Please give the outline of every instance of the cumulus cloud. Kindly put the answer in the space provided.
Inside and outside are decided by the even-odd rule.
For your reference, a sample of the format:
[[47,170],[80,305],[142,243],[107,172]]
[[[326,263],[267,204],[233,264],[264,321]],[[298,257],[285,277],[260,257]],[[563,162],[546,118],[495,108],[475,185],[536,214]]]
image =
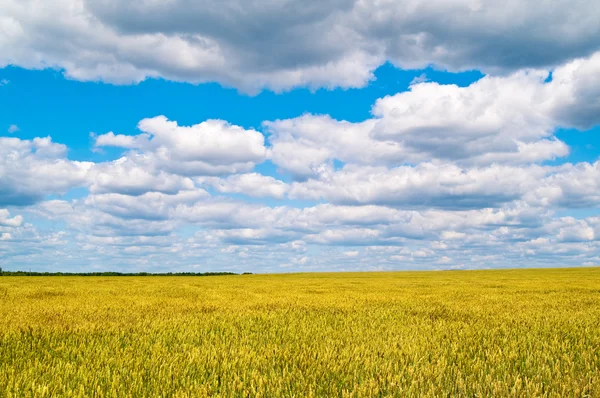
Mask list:
[[[564,164],[570,148],[555,136],[558,128],[588,129],[599,124],[600,53],[588,33],[597,27],[584,20],[563,38],[552,34],[511,44],[513,53],[503,53],[503,38],[487,29],[486,40],[499,45],[498,52],[484,57],[479,35],[465,45],[466,30],[472,34],[485,23],[500,28],[491,18],[491,9],[510,27],[515,15],[540,24],[553,22],[558,32],[566,33],[562,18],[573,17],[580,11],[565,11],[558,2],[542,17],[517,4],[509,14],[489,3],[445,2],[433,10],[420,2],[405,1],[402,14],[392,2],[325,1],[318,4],[262,3],[275,15],[288,9],[284,20],[275,20],[251,4],[245,9],[265,24],[247,25],[234,0],[213,8],[205,2],[199,15],[196,5],[178,0],[140,5],[112,0],[67,0],[52,4],[31,1],[0,4],[0,62],[36,67],[50,65],[63,68],[71,78],[127,82],[157,76],[189,81],[218,80],[244,89],[266,87],[282,89],[297,85],[334,87],[360,85],[371,78],[373,67],[387,58],[400,65],[436,64],[458,69],[471,67],[473,60],[495,72],[466,87],[427,81],[425,75],[411,83],[409,90],[376,100],[369,119],[359,122],[338,121],[328,115],[309,115],[263,122],[263,132],[212,119],[186,126],[162,116],[140,120],[136,135],[92,133],[94,148],[115,147],[121,150],[120,158],[94,162],[69,161],[67,147],[47,137],[28,140],[0,136],[0,256],[23,262],[89,262],[101,268],[108,259],[135,268],[159,263],[166,267],[199,267],[199,263],[232,270],[231,255],[240,264],[271,271],[291,267],[307,269],[396,269],[405,267],[466,268],[484,266],[589,264],[600,261],[600,194],[600,160]],[[548,48],[569,42],[572,46],[558,54],[530,58],[525,47],[544,42]],[[448,16],[469,9],[468,15],[441,34],[440,9]],[[265,50],[250,45],[264,34],[274,56],[253,58]],[[52,231],[40,231],[23,220],[49,219]],[[306,47],[299,33],[320,34],[336,30]],[[216,23],[226,9],[236,25],[227,31]],[[76,199],[55,198],[74,188],[84,188]],[[59,27],[47,22],[47,15],[65,15]],[[277,172],[262,173],[265,160],[276,166]],[[25,3],[42,8],[24,13]],[[65,40],[40,43],[59,35]],[[343,40],[355,42],[351,52]],[[11,42],[23,39],[19,49]]]
[[116,147],[132,149],[138,149],[142,148],[147,145],[150,138],[149,134],[142,134],[135,136],[131,136],[119,134],[115,135],[112,131],[98,136],[93,133],[90,135],[94,138],[96,147]]
[[487,76],[467,87],[459,87],[455,85],[442,85],[432,82],[411,85],[410,91],[379,99],[373,108],[373,114],[380,119],[373,134],[377,137],[400,140],[414,149],[422,150],[435,157],[445,157],[440,152],[443,148],[457,159],[482,153],[507,152],[518,143],[531,143],[552,135],[556,126],[589,128],[600,122],[598,118],[598,98],[600,94],[595,83],[600,70],[600,52],[586,58],[578,59],[557,67],[550,72],[552,80],[548,82],[549,70],[525,70],[503,77]]
[[[200,249],[204,254],[230,246],[279,247],[282,252],[308,247],[390,248],[378,259],[391,267],[431,264],[450,266],[480,261],[499,262],[520,256],[550,256],[549,248],[539,248],[539,241],[562,248],[557,253],[563,258],[579,253],[590,261],[598,242],[600,223],[590,219],[555,218],[552,209],[598,207],[599,162],[546,166],[531,164],[492,164],[483,166],[437,161],[398,166],[376,153],[363,153],[353,145],[353,139],[363,139],[364,148],[376,149],[381,142],[361,132],[374,130],[348,124],[349,138],[325,133],[320,123],[338,125],[332,118],[307,116],[266,125],[270,128],[278,124],[282,135],[273,137],[273,147],[265,147],[261,133],[234,126],[232,134],[226,122],[217,122],[220,138],[211,137],[212,125],[180,126],[163,118],[143,120],[140,124],[141,134],[137,136],[119,136],[112,133],[95,137],[98,145],[116,145],[126,150],[123,157],[113,161],[83,163],[68,161],[66,147],[44,137],[29,141],[3,137],[6,160],[17,160],[22,168],[5,168],[0,175],[5,181],[32,178],[42,169],[46,172],[69,170],[70,179],[46,179],[18,185],[58,193],[75,186],[88,187],[89,195],[81,199],[40,201],[41,193],[24,203],[10,201],[9,205],[39,203],[27,209],[37,215],[62,223],[73,233],[82,253],[95,252],[130,260],[134,254],[160,258],[169,251],[180,253],[182,263]],[[256,172],[220,176],[196,176],[187,169],[169,166],[169,162],[196,162],[223,166],[245,160],[255,164],[272,155],[279,139],[304,140],[322,141],[322,147],[348,155],[355,162],[333,167],[333,157],[326,158],[327,167],[290,184]],[[299,199],[325,203],[298,208],[288,205],[276,206],[219,196],[230,193],[259,197]],[[28,234],[14,228],[23,228],[22,218],[3,211],[0,215],[0,232],[13,242]],[[203,243],[184,244],[177,234],[181,227],[204,230]],[[400,149],[399,142],[394,141],[381,147],[393,157]],[[206,146],[230,159],[218,159],[203,151]],[[360,249],[342,251],[340,261],[351,256]],[[490,251],[506,250],[497,258],[488,258]],[[243,250],[244,258],[250,261],[259,257]],[[316,123],[300,124],[303,133],[296,135],[297,121]],[[63,242],[64,237],[47,237],[47,241]],[[164,163],[158,163],[156,158],[163,155]]]
[[[199,201],[192,205],[180,205],[173,216],[178,220],[221,231],[218,236],[230,238],[234,235],[236,244],[243,244],[245,238],[254,243],[259,241],[265,245],[271,237],[278,242],[304,241],[321,244],[344,244],[346,238],[352,238],[352,245],[399,245],[407,239],[462,239],[467,236],[466,232],[498,230],[509,227],[524,230],[536,230],[551,217],[542,209],[531,208],[525,204],[505,206],[501,209],[459,210],[398,210],[382,206],[340,206],[325,204],[299,209],[286,206],[271,207],[255,204],[249,204],[237,201],[212,199]],[[502,238],[509,238],[506,233]]]
[[565,0],[536,3],[458,0],[449,2],[440,0],[426,2],[417,0],[386,1],[332,0],[315,2],[265,1],[253,3],[231,0],[226,2],[181,0],[134,3],[122,0],[66,0],[50,3],[39,0],[7,0],[1,4],[0,65],[12,64],[30,68],[51,66],[64,69],[69,77],[82,80],[102,80],[117,83],[128,83],[154,77],[193,82],[216,81],[252,92],[264,87],[279,90],[301,85],[312,87],[361,87],[373,78],[373,69],[387,61],[404,68],[420,68],[431,64],[452,70],[479,69],[486,71],[501,72],[525,68],[551,67],[577,57],[587,56],[600,48],[597,6],[592,2],[572,3]]
[[[268,269],[269,261],[289,262],[285,253],[306,250],[306,245],[323,248],[343,245],[350,254],[338,257],[328,254],[325,269],[334,269],[361,247],[369,252],[369,262],[377,262],[385,269],[394,269],[403,264],[408,267],[466,263],[473,267],[503,265],[503,261],[523,261],[521,256],[533,256],[528,264],[535,264],[538,255],[545,259],[554,252],[556,260],[570,265],[580,254],[589,259],[594,256],[593,247],[600,247],[597,240],[598,221],[555,218],[547,210],[512,204],[499,209],[463,210],[397,210],[379,206],[337,206],[329,204],[299,209],[284,206],[274,207],[188,194],[179,197],[162,194],[146,196],[141,203],[126,196],[110,194],[98,195],[74,204],[62,201],[44,202],[35,207],[47,217],[66,221],[80,236],[79,241],[90,250],[131,262],[132,247],[136,247],[135,256],[144,256],[149,261],[169,255],[181,264],[200,254],[213,258],[242,250],[249,259],[259,260]],[[185,243],[175,233],[177,226],[198,225],[203,232]],[[319,258],[308,255],[312,262]]]
[[348,165],[325,176],[291,184],[289,195],[291,199],[324,200],[335,204],[364,205],[372,204],[403,208],[445,208],[452,209],[498,207],[505,203],[516,201],[524,201],[535,206],[573,208],[594,208],[600,206],[600,160],[592,164],[585,162],[551,167],[534,165],[524,166],[511,166],[493,165],[485,167],[460,167],[455,164],[447,164],[421,163],[415,166],[403,166],[392,168]]
[[331,171],[335,159],[343,161],[364,164],[371,164],[400,163],[407,157],[407,151],[401,143],[382,140],[375,140],[370,137],[370,133],[376,123],[373,119],[360,123],[353,123],[335,120],[328,116],[304,115],[298,118],[265,122],[264,126],[270,134],[269,139],[271,146],[269,154],[272,161],[283,170],[300,179],[316,175],[325,174]]
[[88,171],[93,167],[93,163],[71,161],[66,158],[67,147],[63,145],[55,143],[49,138],[36,138],[32,140],[22,140],[15,138],[0,137],[0,206],[12,205],[19,206],[29,205],[41,200],[46,196],[52,194],[64,194],[71,188],[84,185]]
[[84,201],[78,200],[71,202],[60,200],[47,201],[36,206],[34,212],[51,220],[66,222],[69,228],[85,236],[106,237],[118,238],[135,236],[144,237],[166,236],[172,233],[178,222],[156,214],[149,214],[148,210],[160,208],[160,198],[154,198],[154,205],[132,200],[132,197],[122,197],[117,195],[87,197]]
[[503,203],[516,200],[538,184],[539,178],[544,177],[546,173],[544,169],[538,166],[523,168],[504,166],[492,166],[485,168],[472,168],[464,169],[452,164],[440,164],[422,163],[414,167],[405,166],[389,169],[384,167],[348,166],[326,177],[293,184],[290,191],[290,198],[319,200],[323,199],[333,203],[344,204],[374,204],[399,207],[439,207],[458,208],[497,207]]
[[335,120],[326,115],[304,115],[298,118],[265,122],[271,146],[269,153],[271,161],[298,180],[327,177],[333,172],[335,160],[349,164],[387,167],[425,162],[452,162],[465,166],[482,166],[499,164],[526,165],[564,157],[569,154],[569,147],[553,135],[559,127],[590,128],[600,123],[598,99],[600,95],[594,83],[600,67],[600,52],[588,58],[575,60],[555,68],[548,82],[549,70],[525,70],[501,77],[487,76],[466,87],[432,82],[415,83],[406,91],[378,99],[372,109],[373,118],[357,123]]
[[178,205],[192,204],[201,199],[205,199],[209,196],[206,191],[199,189],[193,190],[183,190],[173,194],[167,194],[159,192],[148,192],[139,196],[135,196],[113,193],[90,195],[83,201],[83,205],[95,208],[103,212],[125,219],[158,220],[168,220]]
[[595,238],[595,232],[593,228],[589,226],[585,220],[577,220],[571,217],[566,217],[561,220],[564,225],[560,227],[557,239],[562,242],[570,242],[593,241]]
[[138,127],[144,134],[135,136],[116,135],[111,132],[96,137],[96,146],[116,146],[135,150],[127,156],[145,169],[165,170],[171,173],[189,176],[229,174],[248,171],[265,159],[266,153],[263,135],[255,130],[247,130],[220,120],[208,120],[194,126],[181,126],[163,116],[140,120]]
[[9,227],[19,227],[22,225],[23,221],[23,217],[19,215],[16,216],[11,218],[10,212],[6,209],[0,209],[0,226]]
[[[379,99],[373,108],[373,114],[379,119],[372,133],[374,137],[403,142],[413,153],[421,154],[423,158],[455,159],[460,160],[492,155],[519,152],[519,143],[531,143],[551,135],[555,126],[551,118],[545,113],[534,107],[542,91],[545,73],[519,73],[506,77],[485,77],[467,87],[460,87],[453,85],[442,85],[432,82],[412,85],[410,91]],[[559,146],[557,153],[566,154]]]
[[[112,162],[96,164],[89,174],[88,178],[91,184],[89,189],[93,193],[119,193],[133,195],[141,195],[147,192],[151,192],[176,193],[183,189],[190,189],[194,188],[194,183],[189,178],[172,174],[159,170],[148,169],[142,166],[145,160],[143,155],[132,153],[128,157],[124,157]],[[143,158],[140,162],[136,162],[139,158]]]
[[233,175],[226,178],[205,177],[197,179],[198,183],[210,186],[220,193],[240,193],[254,197],[270,197],[278,199],[282,199],[287,192],[289,188],[287,184],[272,177],[263,175],[258,173],[250,173],[246,174]]
[[552,80],[548,85],[549,90],[552,94],[549,106],[553,117],[557,120],[557,124],[582,129],[588,129],[600,123],[600,51],[589,58],[582,58],[574,60],[554,70],[552,76]]
[[544,206],[552,206],[568,208],[596,208],[600,206],[600,160],[592,164],[585,162],[574,164],[567,164],[551,169],[551,173],[545,179],[541,181],[538,187],[527,194],[528,200],[533,203],[537,203]]

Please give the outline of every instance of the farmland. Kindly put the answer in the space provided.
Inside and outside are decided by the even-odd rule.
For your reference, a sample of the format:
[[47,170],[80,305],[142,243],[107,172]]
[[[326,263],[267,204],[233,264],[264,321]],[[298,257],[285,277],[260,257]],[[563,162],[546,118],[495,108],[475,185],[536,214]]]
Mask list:
[[548,396],[565,397],[600,396],[600,268],[427,272],[249,275],[198,277],[0,277],[0,396],[16,397],[91,396],[265,396]]

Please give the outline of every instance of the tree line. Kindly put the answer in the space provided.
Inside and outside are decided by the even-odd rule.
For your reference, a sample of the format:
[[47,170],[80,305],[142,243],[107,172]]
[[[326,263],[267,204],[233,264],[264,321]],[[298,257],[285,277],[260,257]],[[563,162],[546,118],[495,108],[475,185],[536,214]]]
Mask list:
[[[0,275],[5,276],[213,276],[236,275],[241,275],[231,272],[206,272],[202,273],[188,272],[179,272],[157,273],[144,272],[132,273],[110,272],[43,272],[21,271],[7,271],[0,268]],[[245,272],[242,275],[248,275],[253,273]]]

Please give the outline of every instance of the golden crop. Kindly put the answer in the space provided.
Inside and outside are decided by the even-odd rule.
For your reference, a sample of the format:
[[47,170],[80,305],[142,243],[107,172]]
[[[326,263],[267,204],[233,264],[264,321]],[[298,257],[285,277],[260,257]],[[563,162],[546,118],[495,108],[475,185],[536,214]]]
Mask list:
[[293,396],[300,397],[409,396],[515,396],[600,397],[600,268],[588,269],[268,275],[208,277],[0,277],[0,396],[17,397],[96,396],[100,397]]

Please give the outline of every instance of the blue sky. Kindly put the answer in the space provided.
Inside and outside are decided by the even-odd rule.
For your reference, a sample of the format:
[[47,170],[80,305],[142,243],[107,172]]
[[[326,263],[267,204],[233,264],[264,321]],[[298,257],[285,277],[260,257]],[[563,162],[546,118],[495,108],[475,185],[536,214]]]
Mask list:
[[[0,264],[5,269],[155,271],[239,271],[266,272],[482,268],[598,265],[600,261],[600,33],[594,7],[557,1],[543,18],[527,3],[508,11],[495,1],[411,2],[411,6],[346,0],[309,4],[264,1],[271,11],[267,15],[253,4],[221,9],[211,1],[194,10],[183,0],[134,6],[117,0],[110,9],[101,1],[71,0],[36,9],[36,0],[10,1],[0,6],[0,76]],[[227,33],[214,20],[230,27]]]
[[65,79],[64,72],[51,69],[33,71],[10,66],[0,70],[0,80],[5,79],[10,82],[3,89],[0,105],[3,110],[0,121],[5,127],[15,124],[19,126],[21,138],[51,135],[55,141],[69,145],[71,158],[87,160],[91,154],[89,132],[103,133],[113,131],[123,134],[135,134],[138,121],[147,117],[162,115],[186,125],[194,124],[207,119],[222,119],[246,128],[260,129],[262,121],[297,117],[303,113],[328,114],[337,119],[358,122],[369,118],[371,108],[376,99],[402,91],[406,91],[412,80],[424,74],[432,81],[465,86],[479,79],[482,75],[477,71],[451,73],[429,69],[423,70],[400,70],[387,63],[374,71],[375,79],[365,87],[350,89],[317,89],[299,88],[280,94],[265,90],[257,95],[245,95],[234,88],[226,88],[216,83],[200,84],[179,83],[160,79],[152,79],[133,85],[116,85],[99,82],[83,82]]

